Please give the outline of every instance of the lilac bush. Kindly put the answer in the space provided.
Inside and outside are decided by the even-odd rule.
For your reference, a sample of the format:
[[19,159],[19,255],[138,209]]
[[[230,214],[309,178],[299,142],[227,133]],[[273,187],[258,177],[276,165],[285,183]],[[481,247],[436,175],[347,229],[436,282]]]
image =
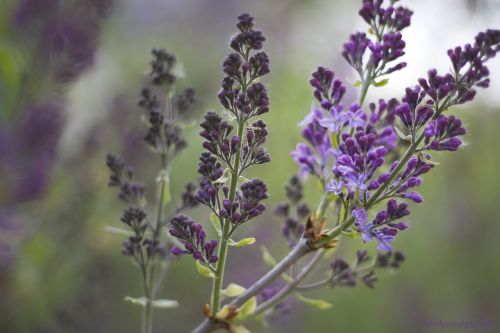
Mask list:
[[[425,198],[418,192],[424,176],[436,166],[431,156],[436,151],[455,151],[460,148],[466,131],[460,119],[450,113],[451,108],[472,101],[477,89],[489,87],[489,73],[486,62],[500,50],[500,30],[488,30],[477,35],[474,42],[448,51],[451,64],[450,73],[439,73],[433,68],[413,86],[405,89],[402,97],[366,103],[368,89],[388,84],[390,74],[405,69],[406,63],[400,59],[405,53],[404,31],[411,23],[412,11],[391,1],[364,0],[359,14],[368,25],[367,32],[355,32],[344,45],[342,55],[360,78],[353,85],[359,89],[359,98],[353,101],[347,100],[347,86],[328,68],[320,65],[309,80],[316,103],[300,124],[303,140],[290,155],[298,166],[297,175],[293,175],[286,186],[287,201],[277,205],[274,211],[283,221],[282,233],[291,250],[280,262],[266,251],[262,259],[273,268],[247,287],[225,282],[224,277],[227,254],[230,248],[253,244],[255,238],[232,239],[236,231],[244,230],[246,224],[264,212],[269,189],[261,179],[246,179],[245,174],[250,167],[269,162],[270,158],[264,147],[269,130],[261,116],[269,111],[269,96],[261,78],[270,72],[270,59],[262,49],[266,40],[261,31],[254,29],[254,20],[248,13],[238,16],[237,33],[229,41],[232,52],[223,61],[224,76],[218,96],[224,113],[208,112],[201,123],[202,153],[199,160],[197,185],[190,184],[182,198],[186,208],[199,203],[207,207],[211,220],[198,223],[180,211],[165,223],[162,217],[163,201],[159,202],[158,222],[151,225],[143,208],[144,187],[134,181],[132,172],[118,158],[110,157],[107,162],[113,172],[110,184],[121,188],[120,197],[132,205],[121,219],[135,232],[126,244],[126,254],[131,255],[146,269],[154,269],[155,264],[141,263],[136,254],[141,253],[143,258],[168,256],[192,256],[200,273],[214,280],[209,300],[204,308],[205,319],[192,332],[210,332],[221,328],[233,332],[249,332],[241,323],[252,318],[288,308],[283,302],[289,295],[322,309],[331,305],[323,300],[312,300],[301,294],[324,287],[356,286],[360,282],[373,289],[380,270],[399,267],[406,258],[402,252],[394,250],[394,242],[409,226],[407,219],[412,204],[421,204]],[[177,118],[164,117],[157,111],[159,101],[145,92],[142,104],[148,110],[151,127],[145,140],[166,160],[171,151],[173,156],[186,143],[180,138],[181,128]],[[353,264],[340,257],[334,257],[324,280],[305,284],[304,280],[320,262],[328,261],[327,252],[334,252],[343,237],[360,237]],[[319,181],[321,198],[314,210],[304,200],[303,181]],[[153,84],[172,85],[166,57],[160,71],[153,65]],[[161,227],[166,227],[171,238],[164,244],[172,244],[169,249],[162,247],[157,236]],[[219,240],[208,240],[205,230],[211,223]],[[146,288],[145,308],[155,302],[154,295]],[[362,247],[369,242],[376,242],[377,252],[372,254]],[[275,280],[282,280],[278,289]]]

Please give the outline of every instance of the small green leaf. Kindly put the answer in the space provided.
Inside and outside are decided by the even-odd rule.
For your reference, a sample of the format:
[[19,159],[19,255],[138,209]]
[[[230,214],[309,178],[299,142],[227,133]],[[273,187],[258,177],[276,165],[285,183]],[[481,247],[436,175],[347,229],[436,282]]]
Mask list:
[[[277,265],[277,261],[276,260],[272,255],[268,249],[264,246],[262,246],[261,249],[263,261],[268,265],[272,267],[276,266]],[[287,282],[291,282],[293,279],[288,275],[284,273],[281,276],[281,278]]]
[[214,278],[215,276],[209,267],[206,266],[201,263],[197,260],[195,262],[198,273],[199,273],[203,276],[211,278]]
[[332,147],[334,148],[338,148],[339,144],[339,139],[337,133],[331,133],[330,135],[330,139]]
[[104,227],[104,231],[108,232],[109,233],[121,236],[128,237],[132,236],[133,234],[132,232],[127,230],[111,226],[107,225]]
[[355,230],[348,230],[350,231],[345,230],[347,231],[342,231],[342,234],[348,237],[352,238],[356,238],[360,236],[359,232],[353,231]]
[[218,183],[222,184],[227,182],[229,179],[230,169],[228,168],[227,167],[224,171],[222,176],[216,180],[215,179],[214,183]]
[[433,166],[440,164],[437,162],[433,161],[431,155],[427,153],[423,152],[420,152],[418,155],[419,160],[428,164],[435,165]]
[[239,285],[234,283],[230,283],[226,288],[227,289],[222,290],[222,294],[226,297],[236,297],[242,294],[246,289],[243,287]]
[[257,301],[256,297],[252,297],[247,301],[239,308],[238,309],[238,313],[234,319],[235,320],[242,320],[246,318],[254,313],[257,306]]
[[251,180],[247,178],[241,175],[240,177],[239,175],[239,179],[238,177],[240,183],[242,183],[250,181]]
[[373,81],[373,85],[376,87],[382,87],[388,84],[389,80],[389,79],[386,78],[386,79],[381,80],[377,82],[378,81]]
[[231,239],[229,239],[228,244],[231,246],[238,247],[242,247],[248,245],[254,244],[256,241],[256,239],[252,237],[248,238],[245,238],[237,242]]
[[230,332],[233,333],[251,333],[245,326],[241,325],[230,325]]
[[126,296],[124,299],[124,301],[131,303],[135,305],[146,306],[147,302],[147,298],[145,297],[134,298],[129,296]]
[[160,187],[160,191],[163,191],[163,193],[160,192],[160,196],[162,199],[162,204],[164,205],[170,202],[171,200],[170,183],[170,179],[169,174],[167,170],[162,170],[158,176],[157,178],[157,182],[158,182]]
[[212,225],[216,231],[219,236],[221,235],[221,225],[219,217],[214,213],[212,212],[210,215],[210,221],[212,224]]
[[273,267],[277,265],[277,261],[276,260],[265,246],[262,246],[261,249],[263,261],[270,266]]
[[227,319],[226,318],[229,314],[229,310],[230,310],[229,306],[225,305],[216,313],[215,318],[223,320]]
[[394,125],[394,130],[395,128],[396,133],[402,140],[406,141],[411,142],[412,138],[411,135],[405,133],[403,129],[402,130],[403,125],[399,123],[400,121],[401,120],[397,120]]
[[170,308],[174,308],[179,306],[179,302],[175,300],[161,299],[157,299],[152,302],[152,306],[155,308],[164,309]]
[[314,307],[321,310],[325,310],[331,308],[332,304],[323,300],[319,299],[315,299],[307,298],[299,294],[295,294],[296,298],[300,301],[304,303]]
[[359,80],[358,80],[354,82],[353,85],[355,87],[360,87],[362,86],[362,82]]
[[328,194],[327,199],[329,202],[333,202],[339,198],[340,197],[336,194],[332,192],[331,192],[329,193]]
[[375,35],[375,32],[373,28],[369,28],[368,31],[369,34]]

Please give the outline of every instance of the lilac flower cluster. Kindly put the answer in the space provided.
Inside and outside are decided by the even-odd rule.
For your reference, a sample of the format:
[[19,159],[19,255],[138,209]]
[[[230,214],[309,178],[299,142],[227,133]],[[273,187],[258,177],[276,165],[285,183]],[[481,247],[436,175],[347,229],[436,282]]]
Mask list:
[[311,211],[307,203],[302,202],[303,196],[303,185],[301,180],[298,175],[293,175],[289,180],[285,187],[286,196],[288,200],[288,202],[279,203],[275,208],[274,212],[278,216],[285,219],[284,220],[282,228],[282,233],[287,240],[290,247],[295,246],[296,242],[302,235],[304,231],[304,226],[299,222],[305,219],[309,215]]
[[367,264],[371,259],[366,250],[358,250],[356,254],[356,261],[350,266],[343,258],[338,257],[331,263],[332,273],[330,281],[330,286],[341,286],[352,287],[356,286],[358,278],[368,287],[372,289],[378,279],[375,273],[375,269],[379,270],[390,267],[397,269],[405,259],[405,256],[400,252],[396,252],[378,253],[376,258],[371,263]]
[[197,224],[191,219],[185,215],[177,215],[170,221],[171,227],[169,231],[170,234],[180,240],[184,241],[184,250],[175,246],[170,250],[174,255],[178,256],[182,254],[191,254],[195,260],[197,260],[207,264],[216,262],[219,258],[214,253],[217,246],[217,240],[212,240],[207,242],[205,241],[206,235],[201,224]]
[[[175,56],[163,50],[154,49],[152,53],[153,59],[151,63],[150,84],[142,90],[141,98],[138,104],[146,111],[149,124],[149,128],[144,139],[149,146],[156,152],[160,154],[162,163],[161,182],[165,182],[164,178],[169,176],[165,174],[167,165],[171,160],[186,144],[182,134],[181,120],[188,114],[194,101],[194,89],[188,88],[178,94],[173,93],[174,88],[177,78],[173,73],[176,62]],[[147,215],[144,209],[146,202],[144,184],[134,179],[134,169],[117,156],[109,154],[106,163],[111,172],[108,185],[119,188],[119,198],[130,206],[123,213],[122,221],[131,229],[133,234],[123,244],[123,253],[134,258],[141,266],[154,265],[155,255],[163,256],[166,252],[166,246],[159,241],[159,231],[163,224],[161,214],[156,226],[147,220]],[[196,206],[197,202],[194,198],[195,186],[189,183],[182,195],[182,203],[179,210]],[[164,207],[159,207],[162,213]]]
[[[413,190],[422,184],[422,176],[434,167],[429,151],[456,151],[463,142],[458,138],[466,133],[461,121],[453,115],[447,116],[442,114],[451,106],[472,100],[475,94],[474,87],[487,87],[489,83],[488,70],[484,63],[500,50],[500,30],[489,30],[477,36],[474,44],[456,48],[448,52],[452,63],[453,72],[440,77],[435,70],[429,70],[427,79],[420,79],[418,86],[407,88],[402,99],[379,100],[378,104],[370,103],[366,111],[362,106],[368,87],[380,85],[373,78],[389,73],[379,68],[403,55],[404,43],[399,32],[410,24],[411,12],[403,7],[382,7],[383,0],[372,1],[365,0],[360,13],[378,39],[376,43],[368,40],[364,33],[356,33],[345,46],[343,55],[351,66],[361,75],[362,84],[361,99],[346,108],[342,99],[346,89],[339,80],[334,80],[334,72],[321,66],[314,72],[310,81],[314,97],[320,102],[300,124],[303,128],[302,135],[307,143],[299,143],[292,155],[299,167],[301,176],[312,175],[319,179],[325,191],[335,195],[336,206],[352,213],[352,217],[339,215],[339,224],[348,219],[345,229],[360,233],[364,242],[377,239],[379,251],[392,251],[392,243],[397,233],[407,228],[407,224],[394,222],[410,213],[405,202],[397,203],[396,199],[404,199],[419,203],[423,201],[422,195]],[[399,155],[398,139],[410,143],[410,149],[401,159],[394,161],[394,157]],[[387,209],[379,211],[372,220],[367,217],[373,205],[387,200]],[[370,49],[371,54],[367,63],[362,60],[366,49]],[[403,62],[395,66],[404,67]]]
[[350,40],[344,45],[343,56],[347,61],[358,73],[362,82],[367,82],[372,81],[381,76],[386,75],[406,67],[406,62],[400,62],[390,68],[386,66],[395,61],[405,54],[404,49],[406,45],[402,37],[401,31],[410,25],[412,13],[409,9],[402,7],[395,7],[391,4],[385,8],[383,6],[383,0],[365,0],[363,4],[362,8],[359,12],[360,16],[367,22],[370,27],[370,33],[375,36],[375,40],[368,38],[366,33],[360,32],[351,35]]
[[[188,113],[195,100],[194,95],[194,91],[191,87],[171,97],[173,87],[177,79],[173,73],[176,63],[176,59],[174,55],[170,54],[163,50],[156,49],[152,51],[153,59],[151,63],[151,71],[150,75],[152,85],[144,89],[141,94],[141,99],[138,104],[147,112],[147,117],[149,124],[149,129],[145,137],[145,141],[150,145],[153,150],[165,156],[170,159],[185,147],[186,143],[182,136],[182,130],[179,123]],[[166,93],[167,97],[172,99],[171,103],[166,103],[162,98]]]
[[[270,63],[267,54],[261,51],[252,53],[261,49],[265,40],[261,32],[253,29],[254,24],[253,19],[249,14],[241,14],[237,26],[240,32],[231,38],[230,47],[236,52],[228,55],[223,61],[223,72],[227,75],[223,78],[218,96],[221,104],[235,119],[235,126],[230,120],[226,120],[216,113],[211,111],[206,114],[202,123],[200,135],[204,140],[203,145],[205,151],[201,154],[198,171],[201,176],[195,198],[202,204],[206,205],[217,216],[223,228],[225,220],[231,224],[231,234],[242,224],[263,213],[266,206],[260,202],[267,198],[267,187],[263,181],[255,179],[242,183],[237,191],[238,179],[249,166],[270,162],[270,158],[263,146],[268,134],[265,122],[259,119],[245,129],[245,125],[250,119],[263,114],[269,111],[269,100],[266,86],[257,79],[270,72]],[[176,254],[184,253],[176,250]]]

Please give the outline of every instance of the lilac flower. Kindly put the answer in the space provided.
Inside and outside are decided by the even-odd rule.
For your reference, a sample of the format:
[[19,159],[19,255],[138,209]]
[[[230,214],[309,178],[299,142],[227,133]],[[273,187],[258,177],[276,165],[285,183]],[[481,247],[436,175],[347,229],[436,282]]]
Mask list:
[[284,218],[284,222],[282,228],[282,233],[287,240],[290,247],[294,247],[298,239],[302,236],[304,229],[304,223],[300,223],[310,214],[310,207],[305,203],[301,202],[303,195],[303,186],[299,176],[293,175],[289,180],[285,187],[286,195],[288,202],[279,203],[275,208],[274,213],[280,217]]
[[352,213],[355,219],[355,223],[357,227],[358,232],[360,232],[364,243],[371,241],[373,237],[370,231],[373,226],[373,223],[371,223],[367,222],[367,212],[362,208],[358,209],[356,209],[352,211]]
[[442,151],[443,150],[454,151],[458,149],[462,143],[458,136],[466,135],[466,131],[460,120],[453,116],[446,117],[446,116],[441,115],[435,120],[429,122],[424,131],[426,148],[432,150]]
[[349,41],[344,44],[344,50],[342,53],[342,55],[346,60],[356,71],[362,75],[363,69],[363,58],[366,50],[370,43],[370,40],[367,38],[365,33],[358,32],[351,35]]
[[169,233],[184,243],[184,249],[177,247],[173,247],[171,251],[174,255],[178,256],[184,254],[191,254],[194,259],[206,264],[214,263],[219,259],[214,253],[217,246],[217,240],[206,241],[206,235],[203,229],[202,225],[196,223],[186,215],[177,215],[171,219]]
[[319,66],[312,76],[309,82],[313,86],[314,90],[313,94],[320,103],[321,107],[326,110],[330,110],[334,106],[338,105],[341,101],[345,93],[346,89],[340,80],[334,80],[334,72],[327,68]]
[[223,218],[230,220],[235,225],[239,225],[246,222],[251,219],[260,215],[265,211],[265,205],[261,203],[261,201],[268,198],[267,191],[267,187],[264,182],[258,179],[256,179],[243,183],[240,187],[240,192],[237,193],[235,201],[233,203],[227,196],[223,201],[222,208],[219,210],[218,215]]

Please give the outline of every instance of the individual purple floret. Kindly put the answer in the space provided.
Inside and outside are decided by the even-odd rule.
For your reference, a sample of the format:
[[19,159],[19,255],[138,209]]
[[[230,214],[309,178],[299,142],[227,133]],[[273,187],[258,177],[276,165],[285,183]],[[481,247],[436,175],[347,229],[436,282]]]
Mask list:
[[206,264],[217,262],[218,256],[214,255],[217,244],[217,240],[206,241],[206,235],[201,224],[196,223],[186,215],[177,215],[171,219],[170,224],[169,233],[184,243],[184,249],[177,247],[172,247],[171,252],[177,256],[184,254],[191,254],[194,259]]

